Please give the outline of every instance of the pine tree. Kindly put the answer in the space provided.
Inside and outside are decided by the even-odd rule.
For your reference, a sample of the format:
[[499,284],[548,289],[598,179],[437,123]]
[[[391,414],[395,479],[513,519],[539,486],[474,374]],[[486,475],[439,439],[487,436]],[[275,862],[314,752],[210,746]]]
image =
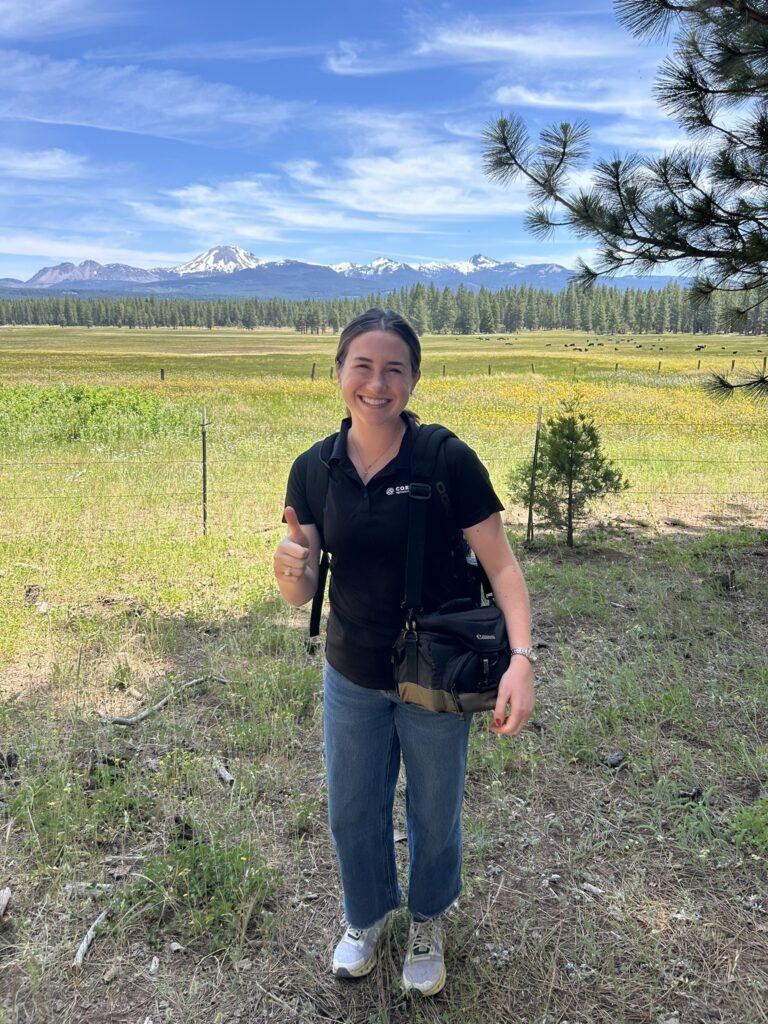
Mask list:
[[457,333],[464,335],[477,333],[479,326],[479,321],[476,298],[462,283],[456,293],[457,315],[455,329]]
[[[526,225],[538,237],[548,237],[557,226],[566,226],[582,237],[595,239],[599,246],[596,266],[581,265],[579,279],[587,287],[600,277],[628,268],[644,273],[660,265],[676,263],[697,273],[691,291],[695,303],[704,304],[716,291],[725,294],[730,322],[739,325],[768,295],[768,0],[614,0],[618,17],[635,36],[650,38],[665,35],[673,25],[677,30],[674,53],[661,64],[655,91],[663,107],[686,131],[690,142],[656,158],[632,154],[596,162],[593,186],[586,191],[570,187],[569,177],[587,158],[589,130],[584,123],[563,123],[542,130],[537,145],[531,142],[522,119],[514,113],[490,123],[484,131],[486,171],[491,177],[506,183],[521,175],[528,181],[532,203]],[[768,395],[768,377],[753,383]]]
[[565,530],[567,546],[574,547],[574,524],[587,514],[591,506],[600,499],[628,488],[629,484],[621,472],[604,456],[597,428],[592,417],[581,411],[579,398],[560,402],[561,410],[557,415],[547,418],[542,429],[536,474],[533,479],[533,460],[526,462],[511,477],[511,495],[523,504],[528,504],[533,480],[533,507],[544,523]]

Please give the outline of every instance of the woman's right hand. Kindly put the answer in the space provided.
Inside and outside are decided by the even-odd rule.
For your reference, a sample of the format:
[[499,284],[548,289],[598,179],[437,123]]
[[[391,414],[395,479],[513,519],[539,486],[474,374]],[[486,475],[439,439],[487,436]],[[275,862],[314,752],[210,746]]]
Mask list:
[[274,570],[276,579],[281,583],[301,580],[307,569],[310,550],[310,539],[300,525],[295,510],[289,506],[283,511],[289,535],[280,541],[274,555]]

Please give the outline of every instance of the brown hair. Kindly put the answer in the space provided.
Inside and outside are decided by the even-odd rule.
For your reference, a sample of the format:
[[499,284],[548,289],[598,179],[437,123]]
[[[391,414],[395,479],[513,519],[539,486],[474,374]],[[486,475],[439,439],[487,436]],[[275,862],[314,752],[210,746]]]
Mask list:
[[371,331],[379,330],[394,333],[402,339],[409,349],[411,369],[414,377],[420,372],[421,348],[418,336],[408,321],[395,311],[376,308],[371,308],[355,318],[342,330],[335,358],[337,368],[343,365],[350,345],[354,338]]

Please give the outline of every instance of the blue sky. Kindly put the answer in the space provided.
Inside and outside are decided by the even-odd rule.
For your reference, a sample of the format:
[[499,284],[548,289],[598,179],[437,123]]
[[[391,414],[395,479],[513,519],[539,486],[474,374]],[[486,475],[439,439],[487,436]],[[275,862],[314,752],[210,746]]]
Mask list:
[[656,66],[667,46],[636,41],[615,20],[611,1],[523,0],[362,4],[359,0],[208,3],[184,0],[0,0],[0,276],[26,278],[44,265],[89,258],[146,267],[173,266],[216,244],[238,244],[264,258],[288,257],[322,263],[369,262],[380,254],[411,263],[465,259],[478,252],[497,259],[572,264],[578,255],[590,255],[584,243],[564,233],[543,244],[521,228],[526,199],[523,186],[499,187],[482,174],[480,130],[490,119],[507,110],[521,113],[533,132],[557,120],[585,120],[591,125],[593,155],[638,149],[653,153],[674,144],[680,133],[651,97]]

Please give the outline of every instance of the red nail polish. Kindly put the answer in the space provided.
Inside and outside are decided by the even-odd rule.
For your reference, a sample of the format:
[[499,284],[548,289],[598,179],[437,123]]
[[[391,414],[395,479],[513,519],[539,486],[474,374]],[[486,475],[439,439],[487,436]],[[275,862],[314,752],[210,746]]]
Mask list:
[[494,721],[494,725],[497,727],[501,726],[501,721],[499,718],[495,718]]

